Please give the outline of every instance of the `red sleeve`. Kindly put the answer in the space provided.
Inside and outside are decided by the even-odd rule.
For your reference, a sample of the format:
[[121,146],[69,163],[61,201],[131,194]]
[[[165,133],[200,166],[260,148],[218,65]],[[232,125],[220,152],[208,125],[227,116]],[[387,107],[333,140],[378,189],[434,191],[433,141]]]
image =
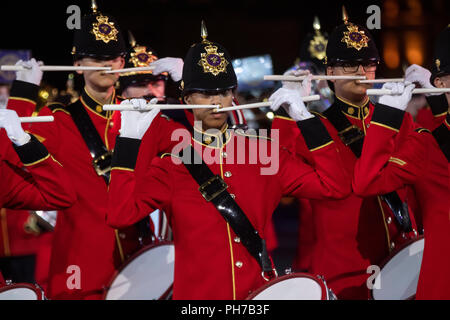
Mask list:
[[308,165],[298,157],[291,155],[286,150],[280,150],[280,171],[281,183],[283,190],[283,194],[296,196],[298,198],[323,199],[327,199],[331,198],[336,199],[343,198],[349,195],[351,191],[351,183],[344,172],[340,157],[333,141],[319,118],[313,116],[313,118],[297,122],[297,124],[309,150],[313,159],[314,166]]
[[431,109],[433,116],[432,127],[426,129],[433,130],[441,125],[444,121],[449,108],[449,105],[447,99],[446,94],[442,94],[438,95],[435,95],[427,96],[426,99]]
[[29,132],[30,132],[37,137],[39,141],[43,143],[49,152],[57,158],[58,158],[60,143],[61,139],[60,138],[58,123],[59,119],[55,115],[56,112],[54,112],[47,107],[42,108],[38,115],[41,116],[55,116],[55,120],[53,122],[43,123],[33,123],[29,128]]
[[76,201],[76,196],[69,179],[61,165],[50,155],[42,144],[32,135],[32,140],[28,143],[19,147],[14,147],[25,167],[18,167],[6,161],[2,161],[2,180],[5,181],[5,188],[2,188],[4,193],[3,200],[3,206],[12,209],[43,210],[56,210],[69,207]]
[[414,184],[418,177],[426,171],[428,151],[428,146],[432,145],[431,140],[432,136],[411,130],[403,141],[399,141],[396,145],[395,139],[400,129],[404,115],[403,111],[379,104],[377,104],[365,139],[361,157],[356,162],[352,186],[355,193],[361,196],[368,196],[388,193],[398,189],[407,184]]
[[121,228],[129,226],[148,216],[148,213],[157,209],[161,209],[168,213],[167,206],[169,202],[171,193],[170,175],[169,171],[165,165],[167,159],[154,158],[150,167],[146,170],[145,175],[140,174],[138,180],[134,170],[141,140],[118,137],[116,141],[111,173],[108,196],[108,211],[106,219],[108,225],[115,228]]
[[39,86],[27,82],[15,80],[12,85],[7,105],[7,109],[15,110],[20,117],[30,117],[35,110],[36,103],[38,96]]
[[280,147],[286,148],[289,152],[294,153],[296,152],[296,145],[300,132],[295,121],[286,114],[278,111],[272,123],[271,130],[271,135],[273,135],[275,129],[278,133],[280,142]]

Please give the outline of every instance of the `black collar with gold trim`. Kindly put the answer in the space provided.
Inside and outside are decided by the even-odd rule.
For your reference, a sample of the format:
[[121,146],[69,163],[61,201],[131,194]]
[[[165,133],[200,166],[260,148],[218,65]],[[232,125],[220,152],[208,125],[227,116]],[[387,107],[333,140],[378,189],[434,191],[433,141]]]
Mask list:
[[370,111],[369,104],[370,106],[370,101],[368,97],[366,101],[362,106],[358,106],[340,97],[336,96],[335,102],[339,107],[345,115],[361,120],[366,118]]
[[[97,114],[106,117],[108,116],[110,112],[103,110],[102,106],[104,105],[97,101],[87,92],[86,88],[83,88],[82,93],[80,98],[84,105],[90,109]],[[110,103],[114,102],[116,98],[116,93],[114,89],[112,96],[111,97]]]
[[216,130],[212,129],[208,130],[208,132],[205,132],[194,127],[192,139],[196,142],[204,146],[212,148],[221,148],[229,142],[231,138],[231,131],[226,129],[229,129],[227,124],[224,129],[220,131],[217,128]]

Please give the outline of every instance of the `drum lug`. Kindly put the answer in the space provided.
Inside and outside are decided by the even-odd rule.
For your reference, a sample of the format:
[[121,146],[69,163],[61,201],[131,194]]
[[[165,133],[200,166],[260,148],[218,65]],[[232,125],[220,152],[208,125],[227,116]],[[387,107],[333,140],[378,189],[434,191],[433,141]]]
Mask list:
[[12,280],[5,280],[5,284],[8,286],[13,284]]
[[292,274],[292,269],[290,268],[286,268],[284,272],[285,272],[285,276],[286,275]]

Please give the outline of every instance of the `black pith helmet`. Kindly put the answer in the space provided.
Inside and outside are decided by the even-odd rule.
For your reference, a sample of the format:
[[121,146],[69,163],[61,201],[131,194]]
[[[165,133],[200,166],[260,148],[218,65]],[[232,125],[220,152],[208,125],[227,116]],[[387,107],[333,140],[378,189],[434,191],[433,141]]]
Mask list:
[[439,35],[435,43],[435,47],[433,60],[433,64],[431,69],[431,73],[430,82],[433,84],[435,78],[440,76],[449,75],[450,73],[450,23]]
[[[135,39],[131,32],[129,32],[129,39],[130,47],[127,52],[125,59],[125,68],[129,68],[146,67],[158,59],[156,52],[148,46],[142,45],[137,44]],[[121,73],[119,78],[120,86],[122,90],[131,85],[143,84],[155,81],[162,80],[166,81],[168,78],[168,74],[165,72],[154,76],[152,70],[146,70],[144,71],[132,71],[125,73]]]
[[217,43],[210,42],[207,38],[207,30],[202,20],[201,32],[202,42],[192,45],[187,54],[184,60],[181,87],[184,95],[193,91],[220,91],[230,89],[237,87],[237,78],[231,62],[231,58],[228,52],[224,47]]
[[328,40],[328,36],[326,33],[322,33],[321,30],[320,22],[317,16],[314,18],[313,25],[314,33],[308,33],[302,42],[300,50],[300,62],[311,62],[318,66],[323,68],[323,63],[326,56],[326,49]]
[[344,6],[343,9],[343,18],[344,24],[336,27],[329,37],[326,52],[326,63],[328,66],[340,63],[371,62],[380,62],[380,57],[375,42],[370,32],[365,27],[354,24],[348,21],[348,16]]
[[75,29],[74,36],[72,54],[75,60],[81,59],[85,57],[91,57],[96,59],[107,60],[126,55],[126,48],[122,33],[116,20],[110,15],[100,13],[97,9],[96,0],[92,0],[92,13],[86,15],[81,18],[81,24],[80,29]]

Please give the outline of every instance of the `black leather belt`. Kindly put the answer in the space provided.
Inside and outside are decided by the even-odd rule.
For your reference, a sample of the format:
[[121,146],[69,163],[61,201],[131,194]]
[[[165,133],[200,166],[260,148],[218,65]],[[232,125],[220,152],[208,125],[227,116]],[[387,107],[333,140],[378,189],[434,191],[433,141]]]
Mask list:
[[265,240],[260,237],[258,232],[253,226],[243,211],[227,191],[228,186],[219,175],[214,175],[208,166],[204,163],[199,154],[190,146],[181,151],[179,155],[183,161],[183,163],[187,169],[199,186],[199,190],[206,201],[213,203],[218,211],[229,224],[251,255],[257,260],[263,271],[263,278],[269,280],[276,275],[276,271],[274,270],[266,248]]
[[92,156],[93,160],[92,164],[96,173],[104,178],[106,184],[109,184],[110,171],[111,169],[112,152],[107,149],[102,140],[97,130],[91,120],[80,100],[79,100],[74,103],[66,107],[66,109],[70,114]]
[[[350,148],[357,158],[361,156],[364,140],[364,133],[357,127],[351,124],[350,122],[342,112],[338,104],[334,104],[326,110],[323,113],[335,128],[338,132],[338,134],[344,144]],[[400,228],[405,232],[412,232],[412,226],[409,214],[408,206],[406,202],[402,202],[396,191],[394,191],[381,196],[381,199],[386,202],[393,213]]]

